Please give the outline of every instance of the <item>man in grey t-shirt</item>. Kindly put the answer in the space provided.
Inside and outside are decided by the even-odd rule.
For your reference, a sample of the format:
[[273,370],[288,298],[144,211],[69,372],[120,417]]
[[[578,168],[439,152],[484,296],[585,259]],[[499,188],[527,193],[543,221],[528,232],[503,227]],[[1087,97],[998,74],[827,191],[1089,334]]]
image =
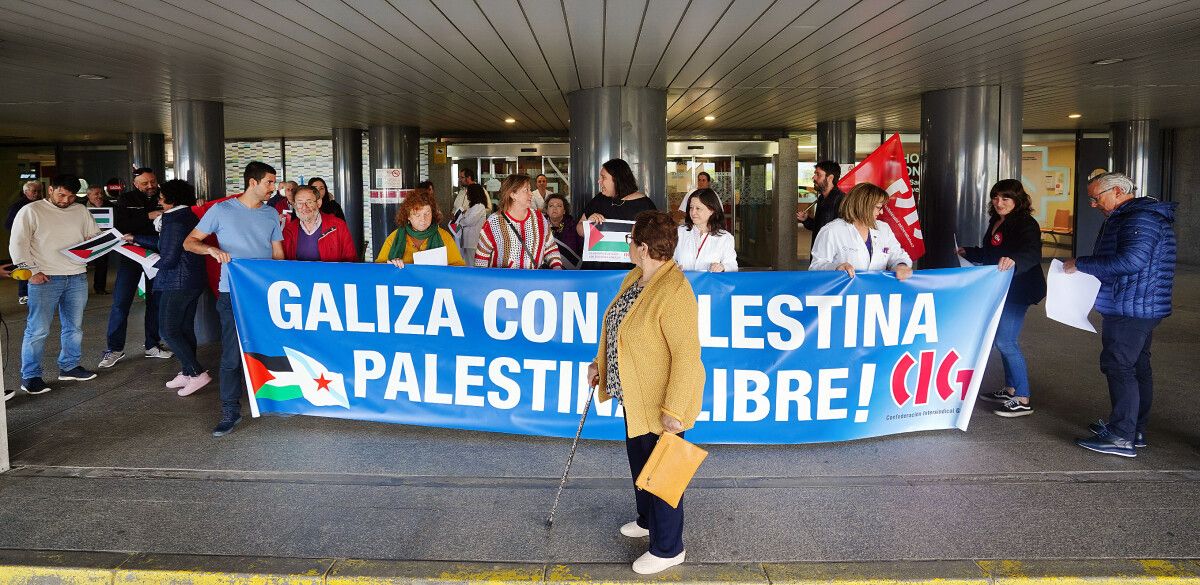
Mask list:
[[[262,205],[276,190],[276,170],[265,163],[254,161],[247,165],[244,176],[245,189],[241,195],[216,204],[204,214],[197,226],[184,242],[184,249],[193,253],[211,256],[222,264],[217,308],[221,323],[222,351],[219,376],[222,407],[221,419],[213,431],[214,436],[219,437],[229,433],[241,418],[240,398],[242,391],[241,357],[230,294],[228,263],[232,258],[271,259],[284,260],[281,230],[278,213],[274,207]],[[220,247],[202,242],[211,234],[216,235]]]

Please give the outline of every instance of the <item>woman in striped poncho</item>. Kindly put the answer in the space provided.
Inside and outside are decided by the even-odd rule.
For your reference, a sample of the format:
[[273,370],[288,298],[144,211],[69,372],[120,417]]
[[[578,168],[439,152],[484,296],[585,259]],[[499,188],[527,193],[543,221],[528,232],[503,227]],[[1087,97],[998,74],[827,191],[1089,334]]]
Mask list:
[[549,221],[541,212],[531,207],[532,197],[530,176],[522,174],[512,174],[505,179],[500,190],[500,211],[490,215],[483,225],[474,256],[474,266],[529,269],[545,268],[562,269],[561,257]]

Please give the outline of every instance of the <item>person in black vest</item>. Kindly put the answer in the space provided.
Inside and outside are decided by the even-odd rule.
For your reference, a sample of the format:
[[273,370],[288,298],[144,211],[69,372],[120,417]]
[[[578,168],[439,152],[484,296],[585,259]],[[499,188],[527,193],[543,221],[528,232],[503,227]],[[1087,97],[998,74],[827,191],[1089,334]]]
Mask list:
[[818,232],[828,223],[839,218],[839,208],[844,195],[836,186],[841,174],[841,167],[836,161],[819,161],[815,166],[812,178],[815,188],[818,193],[818,199],[815,205],[815,211],[812,207],[796,212],[796,220],[811,232],[814,244]]
[[1032,200],[1018,179],[1006,179],[998,182],[990,189],[990,223],[985,244],[980,247],[959,248],[958,253],[973,263],[999,266],[999,270],[1014,270],[1013,277],[995,336],[994,345],[1001,355],[1005,376],[1005,387],[998,391],[979,395],[984,400],[1000,403],[993,413],[1003,417],[1017,417],[1031,414],[1030,391],[1026,362],[1019,345],[1019,336],[1028,307],[1039,302],[1046,296],[1046,280],[1041,268],[1042,252],[1040,224],[1031,215]]
[[[163,213],[159,206],[159,186],[154,169],[143,167],[135,170],[133,174],[134,189],[125,192],[120,195],[114,205],[114,225],[123,234],[138,236],[152,236],[157,234],[156,221]],[[123,256],[117,256],[115,260],[117,271],[113,286],[113,301],[110,311],[107,333],[107,346],[98,365],[101,368],[110,368],[125,356],[124,348],[129,314],[143,271],[141,264]],[[158,327],[158,305],[159,295],[153,291],[153,280],[146,279],[146,308],[144,318],[145,333],[144,356],[151,358],[168,359],[174,356],[172,352],[159,347],[161,340]]]

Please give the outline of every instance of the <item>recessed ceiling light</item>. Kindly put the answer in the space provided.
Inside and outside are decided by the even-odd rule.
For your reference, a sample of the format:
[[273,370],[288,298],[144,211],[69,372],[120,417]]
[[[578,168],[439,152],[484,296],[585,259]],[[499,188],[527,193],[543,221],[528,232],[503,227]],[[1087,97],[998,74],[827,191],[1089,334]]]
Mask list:
[[503,121],[508,124],[513,124],[517,121],[513,118],[507,118]]
[[713,121],[716,119],[715,116],[711,115],[708,115],[704,117],[704,120],[709,121]]
[[1021,146],[1026,148],[1035,146],[1032,144],[1022,144]]
[[1126,59],[1120,58],[1110,58],[1108,59],[1102,59],[1091,62],[1092,65],[1100,65],[1098,66],[1109,65],[1119,63],[1124,61]]
[[1073,113],[1068,115],[1068,118],[1073,119],[1077,119],[1082,117],[1082,115],[1077,113]]
[[104,80],[108,79],[108,76],[101,75],[97,74],[77,74],[76,77],[81,79],[92,80]]

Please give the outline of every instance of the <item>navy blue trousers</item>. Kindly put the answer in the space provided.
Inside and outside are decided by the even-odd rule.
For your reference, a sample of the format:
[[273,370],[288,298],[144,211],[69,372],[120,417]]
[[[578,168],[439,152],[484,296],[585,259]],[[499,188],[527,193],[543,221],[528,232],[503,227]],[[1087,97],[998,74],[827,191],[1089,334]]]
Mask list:
[[1153,386],[1151,364],[1151,347],[1153,330],[1162,320],[1105,315],[1102,322],[1102,351],[1100,357],[1101,370],[1107,377],[1112,408],[1107,425],[1111,432],[1121,438],[1133,440],[1136,432],[1144,431],[1149,415],[1153,394]]
[[[635,493],[638,525],[649,530],[650,553],[661,558],[674,557],[684,551],[683,534],[684,511],[682,498],[678,508],[674,508],[658,497],[635,486]],[[635,482],[658,441],[658,435],[649,433],[636,437],[626,438],[627,451],[632,477]],[[683,438],[683,433],[679,433],[679,437]]]

